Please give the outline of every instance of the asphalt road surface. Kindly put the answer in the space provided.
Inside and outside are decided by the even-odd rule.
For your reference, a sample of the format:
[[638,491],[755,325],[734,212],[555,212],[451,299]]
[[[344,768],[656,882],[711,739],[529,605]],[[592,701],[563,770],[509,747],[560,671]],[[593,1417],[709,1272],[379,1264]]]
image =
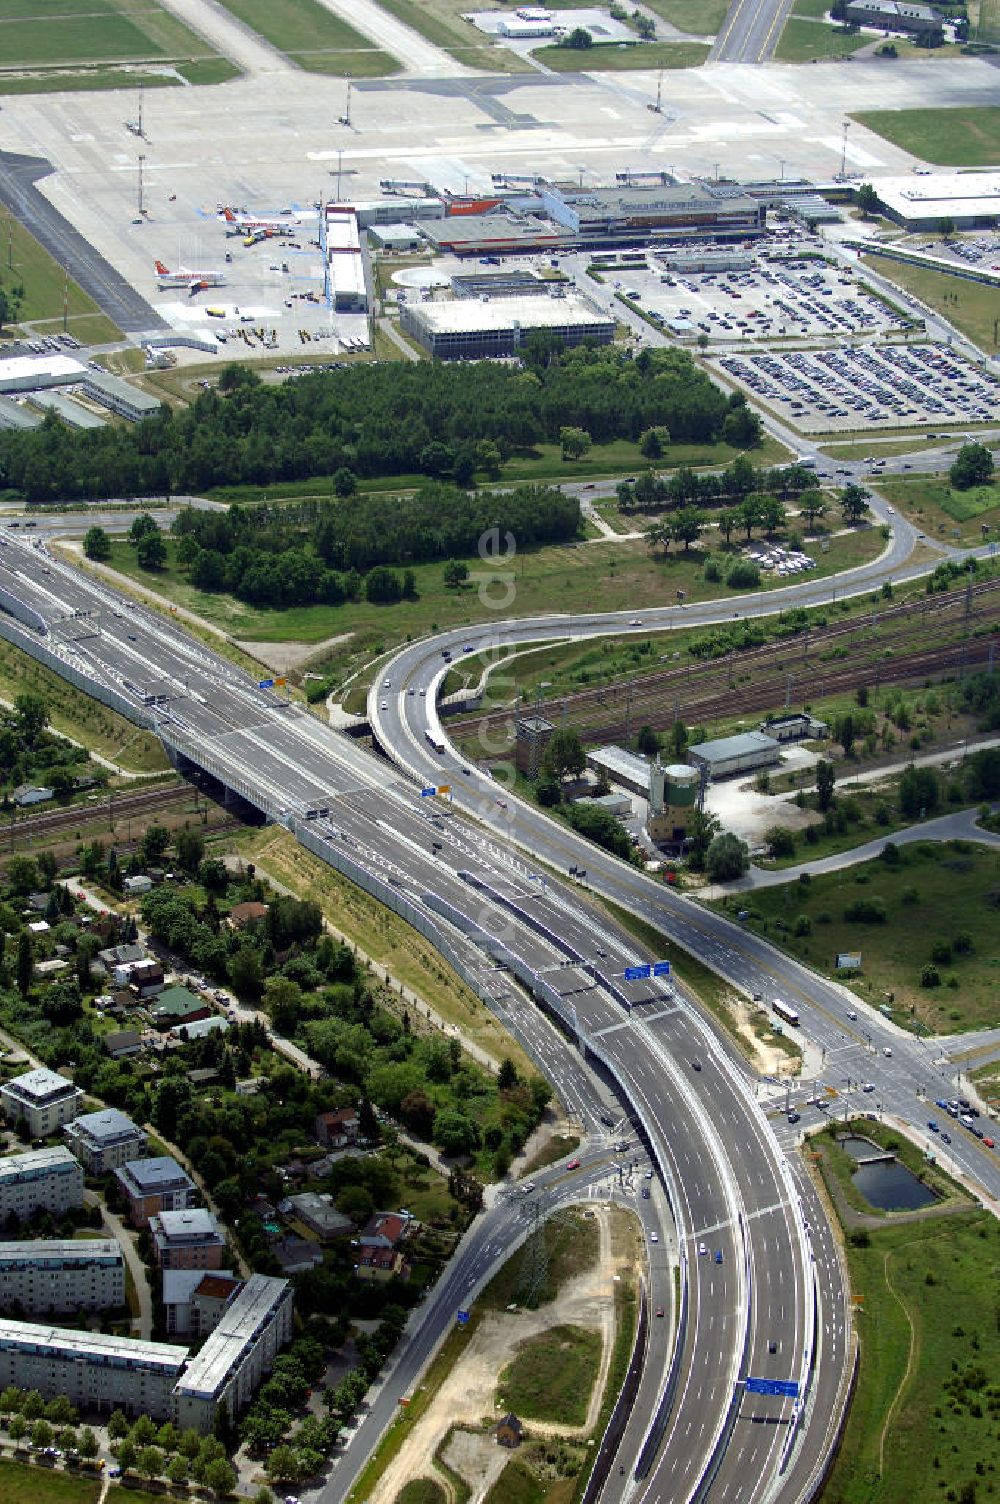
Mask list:
[[0,151],[0,200],[63,268],[68,268],[73,278],[98,306],[124,333],[161,332],[168,328],[166,322],[94,248],[34,185],[54,170],[46,160]]
[[[787,1156],[764,1116],[744,1067],[721,1046],[688,996],[669,979],[628,981],[625,968],[643,954],[632,939],[592,905],[587,893],[548,880],[511,849],[510,841],[421,798],[413,783],[221,660],[174,626],[49,556],[44,544],[8,530],[0,555],[0,600],[27,624],[26,636],[47,643],[59,667],[149,719],[170,746],[288,827],[315,850],[395,901],[446,948],[498,1009],[517,1010],[524,1039],[552,1041],[512,972],[616,1080],[659,1171],[675,1222],[685,1291],[685,1321],[670,1362],[676,1380],[669,1427],[646,1487],[684,1498],[698,1491],[731,1504],[798,1496],[800,1469],[814,1467],[814,1437],[826,1434],[809,1419],[835,1412],[844,1374],[844,1346],[817,1346],[822,1300],[832,1293],[817,1277],[803,1210]],[[749,1375],[779,1376],[799,1385],[802,1399],[758,1396],[749,1403],[762,1424],[742,1424],[748,1413],[743,1383]],[[323,1492],[331,1501],[343,1495],[337,1475]]]

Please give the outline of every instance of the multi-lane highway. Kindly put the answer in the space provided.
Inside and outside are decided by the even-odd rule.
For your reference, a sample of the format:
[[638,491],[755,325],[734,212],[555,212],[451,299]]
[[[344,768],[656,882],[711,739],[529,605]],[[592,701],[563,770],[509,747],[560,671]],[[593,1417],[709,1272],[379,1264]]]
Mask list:
[[[690,999],[668,979],[627,981],[624,969],[642,954],[626,933],[596,910],[586,894],[556,882],[515,854],[508,839],[421,798],[413,783],[254,682],[170,624],[48,555],[45,547],[8,534],[0,555],[0,601],[9,613],[3,628],[44,657],[65,674],[154,726],[168,745],[295,832],[306,844],[412,919],[499,1009],[517,1011],[520,1031],[530,1045],[539,1036],[532,994],[615,1080],[657,1164],[676,1227],[684,1296],[678,1341],[660,1382],[671,1385],[670,1426],[645,1482],[652,1496],[740,1501],[801,1497],[836,1406],[845,1367],[847,1333],[832,1323],[843,1306],[841,1288],[816,1265],[791,1163],[759,1108],[743,1066],[718,1044]],[[749,1375],[781,1378],[800,1385],[800,1397],[747,1398],[742,1383]],[[351,1469],[338,1469],[328,1497],[339,1498]]]

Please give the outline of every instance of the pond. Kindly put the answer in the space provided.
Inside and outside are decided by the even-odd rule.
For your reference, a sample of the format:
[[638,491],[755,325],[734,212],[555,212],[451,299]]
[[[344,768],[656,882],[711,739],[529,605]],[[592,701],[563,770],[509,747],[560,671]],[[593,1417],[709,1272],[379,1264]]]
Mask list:
[[[870,1204],[884,1210],[913,1210],[932,1204],[936,1199],[935,1194],[908,1169],[895,1158],[872,1164],[862,1164],[852,1177],[852,1182]],[[838,1141],[846,1152],[859,1161],[884,1152],[880,1147],[864,1138],[848,1136]]]

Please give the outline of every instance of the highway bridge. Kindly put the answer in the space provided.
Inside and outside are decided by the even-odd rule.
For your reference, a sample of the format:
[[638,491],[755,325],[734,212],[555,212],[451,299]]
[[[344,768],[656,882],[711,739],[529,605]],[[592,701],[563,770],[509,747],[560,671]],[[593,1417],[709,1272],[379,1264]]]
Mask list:
[[[913,1072],[932,1073],[918,1042],[901,1039],[877,1015],[850,1026],[841,992],[728,922],[670,893],[521,804],[469,765],[432,753],[426,732],[437,726],[433,700],[447,638],[406,649],[373,692],[372,720],[396,771],[213,653],[170,622],[50,555],[44,543],[0,528],[0,632],[88,692],[157,732],[178,762],[204,771],[416,926],[535,1051],[585,1122],[594,1125],[593,1069],[611,1078],[658,1171],[680,1251],[681,1299],[673,1345],[657,1334],[647,1352],[647,1377],[662,1401],[633,1417],[609,1487],[657,1500],[759,1504],[810,1498],[829,1452],[853,1356],[840,1260],[793,1150],[780,1144],[756,1101],[755,1082],[713,1030],[676,976],[628,975],[634,964],[654,960],[578,886],[554,875],[586,866],[589,886],[641,915],[741,988],[794,999],[812,1035],[846,1059],[867,1051],[903,1115],[913,1115]],[[620,618],[506,623],[510,637],[528,640],[622,630]],[[370,1435],[341,1460],[323,1491],[324,1501],[342,1499],[375,1438]],[[429,1352],[452,1318],[442,1297],[428,1306],[419,1341]],[[970,1175],[996,1192],[1000,1178],[981,1151],[963,1145]],[[445,768],[454,778],[455,800],[422,797],[422,786],[442,782]],[[790,1392],[760,1396],[745,1389],[748,1377],[782,1381]],[[890,1072],[872,1055],[884,1034],[898,1045]],[[460,646],[482,646],[493,629],[468,629]],[[475,1263],[450,1271],[456,1281],[482,1269]],[[393,1371],[405,1376],[409,1361],[401,1354]],[[862,570],[852,588],[871,588]]]

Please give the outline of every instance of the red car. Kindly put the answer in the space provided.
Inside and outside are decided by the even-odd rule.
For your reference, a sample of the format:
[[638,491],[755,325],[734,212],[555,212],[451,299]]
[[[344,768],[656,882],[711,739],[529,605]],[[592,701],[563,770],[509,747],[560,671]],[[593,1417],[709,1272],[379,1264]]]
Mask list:
[[664,1308],[661,1306],[657,1307],[655,1313],[656,1317],[661,1318],[664,1316]]
[[572,1159],[566,1166],[567,1171],[580,1169],[581,1164],[580,1159]]

